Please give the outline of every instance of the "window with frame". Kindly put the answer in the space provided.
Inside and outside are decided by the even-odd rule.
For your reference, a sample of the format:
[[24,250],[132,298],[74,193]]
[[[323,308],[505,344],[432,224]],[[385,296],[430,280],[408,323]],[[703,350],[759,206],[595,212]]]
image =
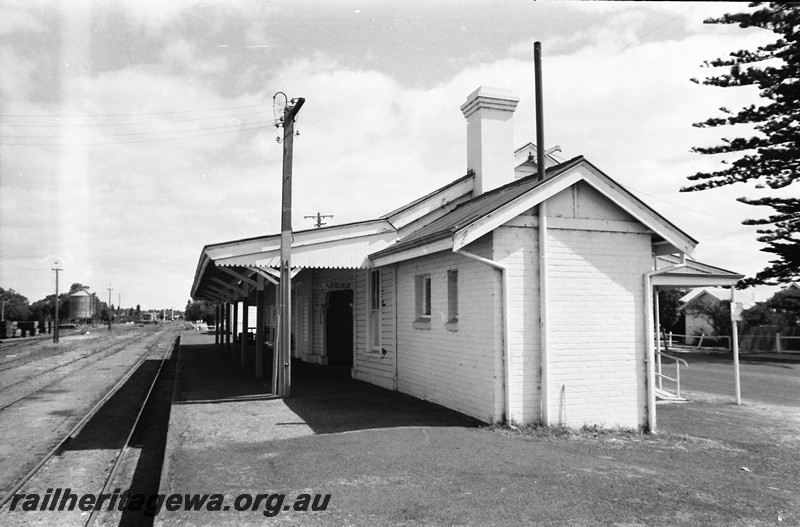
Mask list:
[[415,276],[415,309],[416,319],[413,327],[420,329],[429,329],[432,309],[431,302],[431,278],[430,274],[424,274]]
[[381,346],[381,309],[382,305],[381,292],[381,279],[380,270],[372,270],[370,276],[370,337],[373,350],[380,350]]
[[447,329],[457,329],[458,319],[459,319],[458,306],[458,269],[453,269],[447,271],[447,294],[448,306]]

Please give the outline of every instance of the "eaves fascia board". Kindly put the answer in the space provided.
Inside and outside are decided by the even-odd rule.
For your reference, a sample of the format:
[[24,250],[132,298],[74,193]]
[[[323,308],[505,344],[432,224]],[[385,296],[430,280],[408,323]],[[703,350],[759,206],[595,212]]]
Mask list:
[[582,179],[574,167],[566,172],[545,180],[524,194],[491,211],[472,222],[458,229],[453,235],[453,252],[461,249],[489,232],[572,185]]
[[454,235],[453,251],[459,250],[507,221],[580,181],[586,182],[641,223],[663,238],[680,252],[691,254],[697,244],[695,240],[638,199],[586,160],[581,160],[578,164],[534,187],[530,191],[461,228]]
[[386,253],[382,255],[370,255],[369,259],[373,262],[375,268],[415,258],[421,257],[438,252],[451,250],[453,246],[453,239],[450,233],[446,233],[445,237],[440,236],[433,240],[420,240],[410,246],[398,251]]
[[[397,231],[390,222],[384,219],[378,219],[315,229],[293,232],[293,238],[292,247],[302,247],[315,244],[355,238]],[[233,241],[225,245],[219,244],[208,255],[214,260],[255,255],[280,249],[280,235],[271,235],[255,239],[249,239],[241,242]]]
[[656,275],[651,278],[651,282],[653,286],[673,287],[710,287],[714,286],[725,287],[729,287],[735,285],[745,275],[711,275],[703,273],[692,274],[684,273],[676,273],[672,274]]
[[205,247],[201,254],[195,274],[195,275],[190,295],[193,299],[196,295],[206,269],[210,261],[210,260],[206,253],[205,252]]
[[471,193],[474,188],[474,175],[468,174],[433,192],[402,207],[380,217],[387,220],[397,229],[401,228],[460,198]]
[[[595,176],[594,187],[612,200],[637,219],[652,229],[686,254],[691,254],[694,249],[699,242],[694,238],[671,222],[605,173],[586,159],[583,164],[587,169],[588,173]],[[615,198],[596,184],[601,181],[619,195]],[[636,206],[637,212],[630,211],[630,205],[626,207],[626,203]],[[587,183],[594,183],[591,179],[587,177]],[[682,246],[689,249],[683,251]]]

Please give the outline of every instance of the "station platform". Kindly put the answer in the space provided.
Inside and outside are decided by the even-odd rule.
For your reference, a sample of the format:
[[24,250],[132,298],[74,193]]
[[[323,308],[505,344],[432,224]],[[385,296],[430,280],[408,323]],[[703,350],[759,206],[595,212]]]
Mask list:
[[[396,427],[474,427],[480,423],[463,415],[409,396],[350,379],[343,371],[294,361],[292,369],[292,397],[282,400],[271,395],[271,354],[265,357],[265,377],[256,380],[253,365],[241,367],[239,351],[227,352],[224,346],[214,344],[214,335],[187,332],[182,335],[178,357],[177,373],[159,494],[222,494],[231,510],[219,512],[161,510],[155,519],[155,525],[235,525],[262,524],[266,519],[261,510],[246,512],[234,510],[234,500],[241,494],[285,493],[287,500],[302,493],[323,494],[339,479],[343,460],[336,453],[348,448],[341,442],[359,444],[353,450],[360,457],[369,452],[369,443],[351,433]],[[297,516],[294,520],[306,524],[310,516]],[[291,511],[280,518],[290,521]]]

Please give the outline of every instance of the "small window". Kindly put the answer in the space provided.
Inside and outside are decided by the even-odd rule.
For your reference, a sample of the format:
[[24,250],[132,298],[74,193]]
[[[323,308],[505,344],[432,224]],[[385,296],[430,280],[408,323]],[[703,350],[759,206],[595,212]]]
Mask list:
[[373,270],[371,273],[371,306],[370,306],[372,310],[379,310],[381,306],[380,274],[380,270]]
[[372,270],[370,278],[370,338],[373,351],[381,349],[381,283],[380,270]]
[[458,323],[458,319],[459,315],[458,310],[458,270],[449,270],[447,273],[447,284],[448,306],[448,317],[447,319],[448,329],[452,329],[451,326]]
[[416,319],[413,326],[418,329],[429,329],[431,316],[431,278],[429,274],[417,275],[415,278],[415,309]]
[[431,317],[431,279],[429,275],[422,278],[422,300],[420,316],[424,317]]

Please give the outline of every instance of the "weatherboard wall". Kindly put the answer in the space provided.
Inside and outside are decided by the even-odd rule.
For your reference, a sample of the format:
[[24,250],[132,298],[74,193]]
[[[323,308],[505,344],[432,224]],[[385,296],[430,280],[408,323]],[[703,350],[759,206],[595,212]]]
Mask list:
[[369,321],[370,313],[371,283],[370,274],[373,270],[361,271],[363,278],[359,280],[359,294],[366,300],[358,304],[363,307],[360,311],[357,325],[360,336],[357,341],[356,352],[356,360],[354,366],[354,378],[368,382],[389,389],[396,389],[395,372],[396,350],[396,313],[395,266],[388,266],[380,269],[380,306],[377,314],[379,329],[378,346],[373,346],[373,326]]

